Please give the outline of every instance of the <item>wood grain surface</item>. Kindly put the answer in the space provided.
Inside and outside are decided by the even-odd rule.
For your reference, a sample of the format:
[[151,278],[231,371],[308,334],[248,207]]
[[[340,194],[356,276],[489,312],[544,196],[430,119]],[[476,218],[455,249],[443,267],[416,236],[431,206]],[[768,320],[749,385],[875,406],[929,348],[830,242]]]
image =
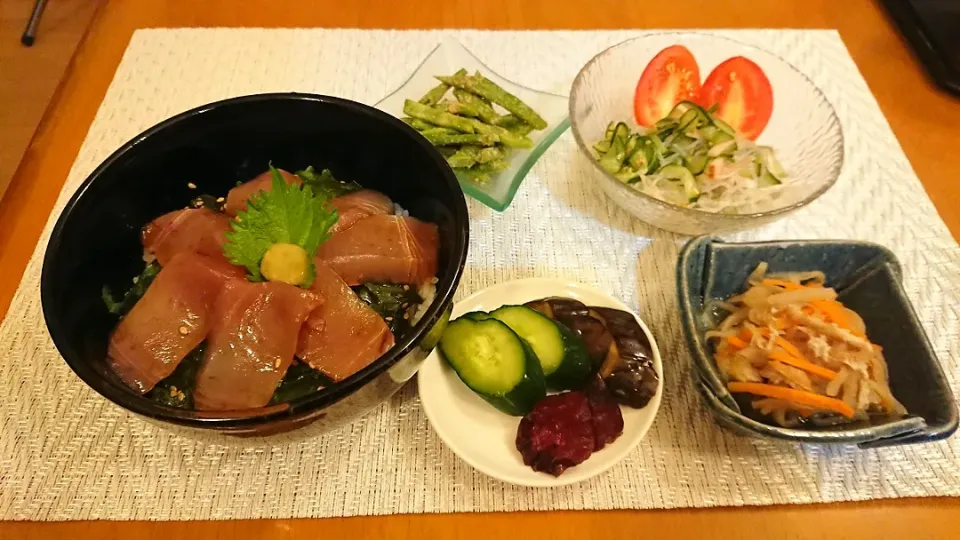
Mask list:
[[[237,0],[111,0],[98,14],[0,206],[0,276],[0,313],[6,310],[56,198],[133,31],[138,28],[195,26],[537,29],[700,28],[837,28],[934,203],[956,238],[960,238],[960,191],[955,187],[960,101],[935,89],[878,4],[870,0],[675,0],[669,2],[592,0],[474,0],[329,1]],[[960,499],[902,499],[859,503],[702,510],[582,512],[466,515],[421,515],[315,520],[156,523],[148,522],[0,523],[0,539],[30,540],[51,538],[103,540],[115,538],[158,539],[365,538],[415,539],[440,538],[625,538],[664,537],[674,539],[728,538],[749,539],[796,538],[866,539],[903,538],[950,538],[960,536]]]

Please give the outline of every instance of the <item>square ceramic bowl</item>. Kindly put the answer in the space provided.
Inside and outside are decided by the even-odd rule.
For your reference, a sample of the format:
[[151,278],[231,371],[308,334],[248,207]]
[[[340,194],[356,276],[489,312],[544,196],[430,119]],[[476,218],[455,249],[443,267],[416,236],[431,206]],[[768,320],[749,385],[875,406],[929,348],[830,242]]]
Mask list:
[[[902,287],[901,267],[894,254],[882,246],[864,242],[818,240],[747,243],[728,243],[708,237],[699,237],[690,241],[681,251],[677,271],[679,303],[686,343],[693,356],[698,388],[719,424],[743,434],[807,443],[856,443],[863,447],[879,447],[932,441],[950,437],[958,428],[957,406],[940,364]],[[713,361],[713,348],[704,338],[705,332],[720,323],[720,314],[710,307],[711,303],[741,292],[749,274],[761,261],[766,261],[772,273],[819,270],[826,274],[826,283],[838,290],[839,300],[862,317],[871,340],[883,347],[889,370],[891,390],[910,413],[905,419],[866,421],[828,428],[791,429],[765,424],[742,412],[740,404],[727,390],[724,378]]]
[[463,67],[471,74],[477,71],[503,88],[518,97],[540,114],[549,125],[546,129],[532,132],[528,135],[533,141],[533,148],[524,150],[514,150],[509,157],[509,167],[486,183],[478,183],[466,178],[458,178],[465,193],[497,211],[503,211],[510,205],[523,180],[534,164],[546,150],[569,126],[567,97],[524,87],[501,77],[485,65],[458,42],[447,38],[433,50],[402,86],[374,106],[397,117],[404,117],[403,108],[405,99],[418,100],[429,90],[439,84],[435,76],[452,74]]

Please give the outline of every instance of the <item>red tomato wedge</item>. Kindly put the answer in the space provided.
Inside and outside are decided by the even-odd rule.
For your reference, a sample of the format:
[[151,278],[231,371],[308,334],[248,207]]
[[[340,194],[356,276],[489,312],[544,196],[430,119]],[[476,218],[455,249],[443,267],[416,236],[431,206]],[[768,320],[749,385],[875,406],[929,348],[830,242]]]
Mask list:
[[743,137],[754,140],[761,134],[769,121],[773,108],[773,93],[771,85],[763,71],[756,63],[742,56],[737,56],[722,62],[711,72],[702,86],[699,102],[705,109],[717,104],[717,111],[713,114],[727,123]]
[[634,99],[634,112],[637,123],[642,126],[651,126],[668,115],[675,105],[684,100],[695,101],[700,93],[700,76],[698,64],[689,50],[681,45],[674,45],[661,50],[645,67],[636,87]]

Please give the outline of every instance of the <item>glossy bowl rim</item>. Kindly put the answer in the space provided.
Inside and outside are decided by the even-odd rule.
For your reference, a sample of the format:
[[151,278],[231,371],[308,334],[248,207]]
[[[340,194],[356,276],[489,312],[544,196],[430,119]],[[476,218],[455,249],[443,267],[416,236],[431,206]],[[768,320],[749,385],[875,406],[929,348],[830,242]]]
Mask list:
[[[628,39],[608,47],[594,56],[580,69],[571,86],[568,116],[570,120],[570,128],[581,154],[587,158],[594,170],[600,173],[606,182],[615,184],[620,193],[640,198],[685,216],[695,218],[713,219],[726,222],[731,225],[742,225],[753,220],[773,217],[789,213],[813,202],[832,188],[840,178],[846,160],[845,139],[842,124],[834,106],[819,87],[806,75],[781,56],[768,50],[727,37],[705,32],[681,31],[672,32],[655,32]],[[839,150],[839,164],[836,175],[804,199],[786,206],[766,211],[741,214],[726,214],[684,207],[670,203],[629,187],[601,168],[581,135],[574,113],[574,104],[580,92],[578,91],[587,70],[595,64],[599,64],[607,53],[621,47],[625,47],[642,40],[671,35],[700,37],[724,41],[768,55],[778,60],[809,83],[814,92],[827,104],[831,117],[836,123],[840,139]]]
[[[50,235],[44,254],[40,283],[42,308],[47,329],[58,352],[77,377],[103,397],[126,410],[142,416],[181,426],[221,432],[240,431],[249,432],[253,427],[270,425],[277,420],[303,418],[348,397],[413,351],[452,303],[466,260],[469,236],[469,216],[464,195],[456,178],[441,155],[414,130],[392,115],[368,105],[347,99],[319,94],[290,92],[245,95],[216,101],[198,106],[170,117],[141,132],[120,146],[96,167],[78,187],[63,208]],[[120,160],[137,151],[141,143],[188,119],[225,107],[242,107],[246,105],[272,101],[318,103],[346,109],[398,128],[430,155],[454,196],[452,211],[455,228],[454,253],[449,254],[453,273],[438,282],[433,301],[411,332],[375,361],[338,384],[287,403],[251,409],[217,412],[206,412],[165,406],[110,383],[106,378],[99,376],[77,351],[67,344],[63,324],[51,311],[53,288],[50,266],[57,261],[63,229],[77,206],[92,184]]]

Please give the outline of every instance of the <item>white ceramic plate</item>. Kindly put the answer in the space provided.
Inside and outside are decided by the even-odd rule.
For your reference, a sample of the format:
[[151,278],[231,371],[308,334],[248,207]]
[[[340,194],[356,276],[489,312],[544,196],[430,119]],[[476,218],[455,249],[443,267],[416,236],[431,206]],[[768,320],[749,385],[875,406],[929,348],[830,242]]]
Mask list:
[[[500,480],[518,485],[540,487],[559,486],[579,482],[600,474],[616,464],[635,448],[648,431],[660,406],[663,384],[663,371],[660,354],[654,338],[642,320],[634,315],[652,345],[654,365],[661,381],[657,393],[643,410],[621,407],[624,420],[624,432],[615,442],[596,452],[582,464],[567,470],[559,477],[536,471],[525,465],[515,446],[515,438],[520,419],[500,412],[470,390],[435,350],[419,369],[418,384],[422,406],[431,424],[445,444],[461,458],[481,472]],[[603,292],[581,284],[558,279],[534,278],[502,283],[483,290],[455,304],[451,318],[476,310],[491,311],[505,304],[519,304],[548,296],[562,296],[579,300],[588,305],[614,308],[633,313],[627,306]]]

